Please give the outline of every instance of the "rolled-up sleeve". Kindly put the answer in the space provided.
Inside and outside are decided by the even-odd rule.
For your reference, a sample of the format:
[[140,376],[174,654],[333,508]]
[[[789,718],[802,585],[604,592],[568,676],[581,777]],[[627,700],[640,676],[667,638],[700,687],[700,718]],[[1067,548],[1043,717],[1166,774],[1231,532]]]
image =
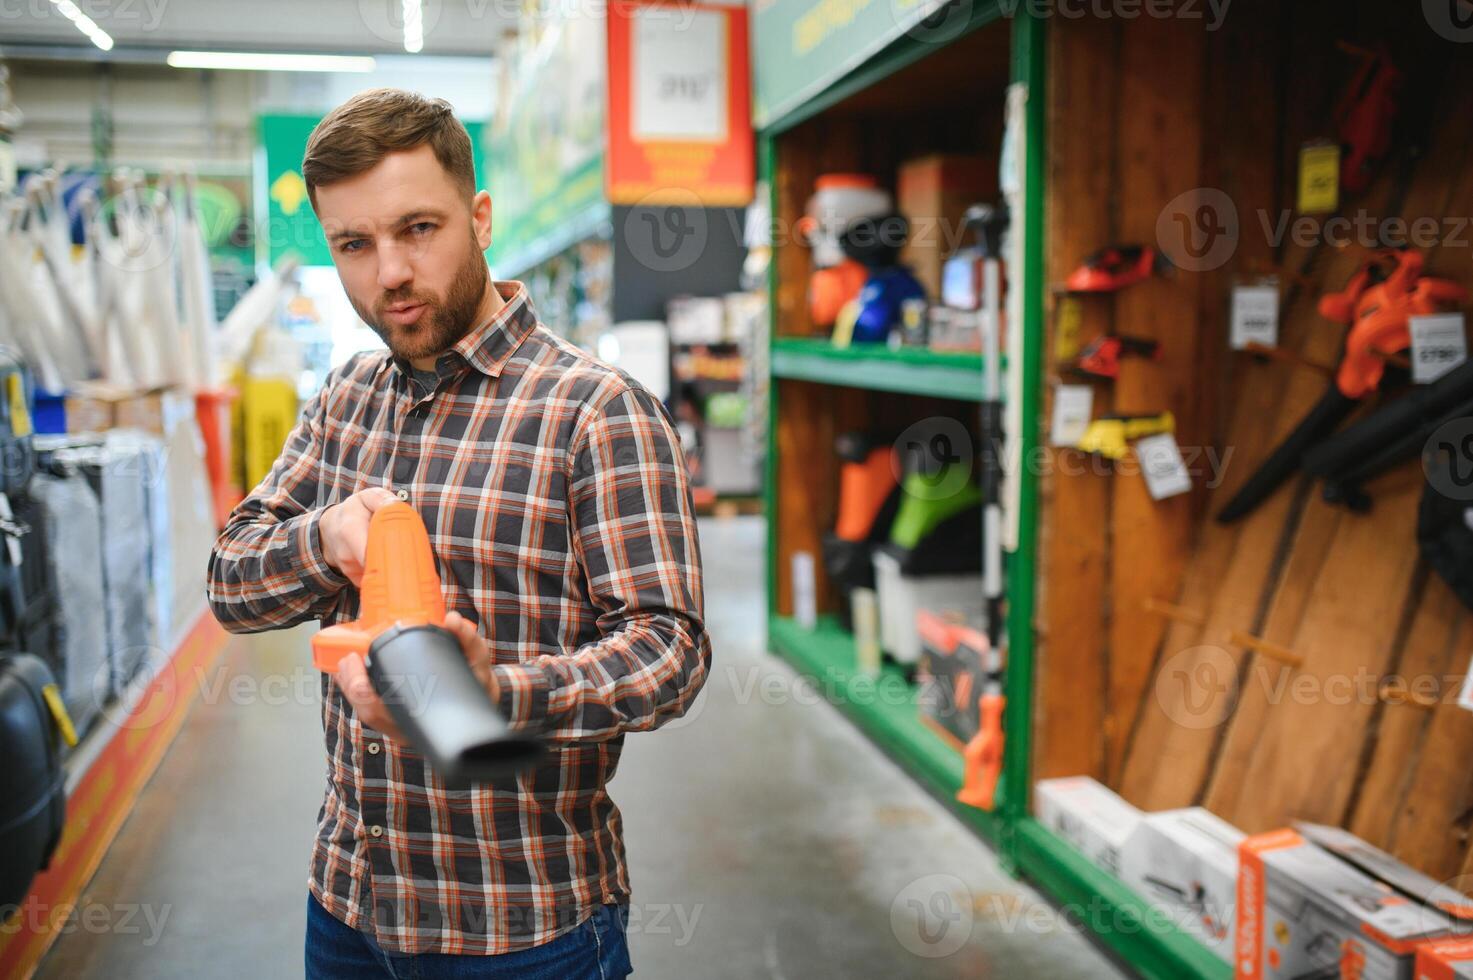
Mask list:
[[334,372],[303,410],[279,458],[263,480],[232,513],[214,545],[208,565],[206,590],[210,607],[217,620],[230,632],[244,633],[283,628],[326,616],[349,580],[324,560],[319,523],[323,512],[317,505],[324,445],[324,418],[333,383],[341,372]]
[[551,742],[608,740],[630,731],[651,730],[685,713],[706,680],[712,652],[704,622],[701,559],[687,470],[675,431],[659,401],[643,388],[622,386],[589,416],[572,440],[569,503],[573,550],[585,573],[590,600],[598,610],[599,639],[568,654],[495,667],[501,705],[513,727],[540,733]]

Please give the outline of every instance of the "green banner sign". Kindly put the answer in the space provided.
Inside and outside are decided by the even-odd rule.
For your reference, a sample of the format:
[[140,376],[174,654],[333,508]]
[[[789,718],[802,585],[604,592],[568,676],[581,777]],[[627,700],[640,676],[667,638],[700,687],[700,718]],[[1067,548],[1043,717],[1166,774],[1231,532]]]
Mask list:
[[[271,263],[288,254],[295,255],[304,266],[332,266],[331,253],[307,195],[307,188],[301,173],[301,164],[309,136],[322,117],[315,115],[260,115],[258,119],[258,137],[265,156],[264,184],[267,207],[264,223],[258,227],[258,250]],[[483,123],[465,122],[472,144],[474,162],[479,186],[486,172],[482,159]]]
[[756,0],[752,8],[753,42],[754,126],[764,128],[815,96],[920,23],[944,4],[945,0]]
[[493,199],[493,239],[489,255],[496,275],[515,278],[537,263],[594,233],[608,214],[604,188],[605,94],[605,34],[603,17],[554,14],[538,27],[542,40],[516,60],[513,87],[484,131],[489,188]]

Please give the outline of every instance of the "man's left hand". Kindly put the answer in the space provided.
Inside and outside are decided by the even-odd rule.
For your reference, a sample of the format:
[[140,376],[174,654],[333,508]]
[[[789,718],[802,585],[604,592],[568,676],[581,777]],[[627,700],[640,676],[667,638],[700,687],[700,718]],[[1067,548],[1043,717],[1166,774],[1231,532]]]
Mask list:
[[[337,682],[361,724],[401,743],[406,741],[370,680],[362,656],[351,653],[340,662],[336,676]],[[488,644],[478,633],[475,625],[457,612],[449,612],[443,626],[456,637],[469,665],[494,705],[498,700],[499,690],[493,670],[493,656]]]

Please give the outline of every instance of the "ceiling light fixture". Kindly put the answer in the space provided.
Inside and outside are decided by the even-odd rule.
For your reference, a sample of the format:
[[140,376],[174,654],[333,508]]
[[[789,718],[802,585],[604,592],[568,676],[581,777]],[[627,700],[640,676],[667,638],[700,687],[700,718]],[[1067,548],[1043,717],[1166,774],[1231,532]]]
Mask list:
[[422,0],[402,0],[402,14],[404,22],[404,48],[407,53],[420,53],[423,48],[423,23]]
[[104,51],[112,50],[114,44],[112,37],[100,28],[92,19],[82,12],[72,0],[50,0],[58,11],[69,20],[100,49]]
[[367,56],[316,55],[302,54],[188,51],[172,51],[167,58],[167,65],[178,68],[190,68],[236,70],[318,72],[369,72],[375,69],[375,59]]

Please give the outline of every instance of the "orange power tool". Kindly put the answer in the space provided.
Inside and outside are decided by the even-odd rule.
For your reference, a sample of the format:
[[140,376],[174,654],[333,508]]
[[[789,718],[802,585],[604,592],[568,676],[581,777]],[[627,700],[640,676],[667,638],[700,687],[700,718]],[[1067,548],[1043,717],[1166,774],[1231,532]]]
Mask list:
[[335,673],[342,658],[354,652],[362,656],[370,679],[397,726],[449,786],[501,779],[537,762],[544,748],[535,738],[512,732],[467,662],[457,637],[443,626],[445,607],[428,535],[419,514],[406,503],[394,502],[375,511],[369,525],[359,620],[323,628],[312,640],[314,665],[326,672]]
[[1003,722],[1006,702],[1002,687],[1003,664],[1000,646],[994,646],[986,636],[974,630],[962,628],[956,631],[956,642],[976,647],[986,671],[982,692],[978,700],[980,726],[964,748],[964,781],[955,798],[960,802],[990,812],[995,809],[997,791],[1001,776],[1005,741]]
[[1372,258],[1352,278],[1343,290],[1323,295],[1317,309],[1324,318],[1348,327],[1343,356],[1333,383],[1294,430],[1275,449],[1218,514],[1216,520],[1227,524],[1249,513],[1300,468],[1304,455],[1328,437],[1365,397],[1376,391],[1382,382],[1388,358],[1410,347],[1410,317],[1448,311],[1467,301],[1469,293],[1459,282],[1425,276],[1423,255],[1409,250],[1384,250]]

